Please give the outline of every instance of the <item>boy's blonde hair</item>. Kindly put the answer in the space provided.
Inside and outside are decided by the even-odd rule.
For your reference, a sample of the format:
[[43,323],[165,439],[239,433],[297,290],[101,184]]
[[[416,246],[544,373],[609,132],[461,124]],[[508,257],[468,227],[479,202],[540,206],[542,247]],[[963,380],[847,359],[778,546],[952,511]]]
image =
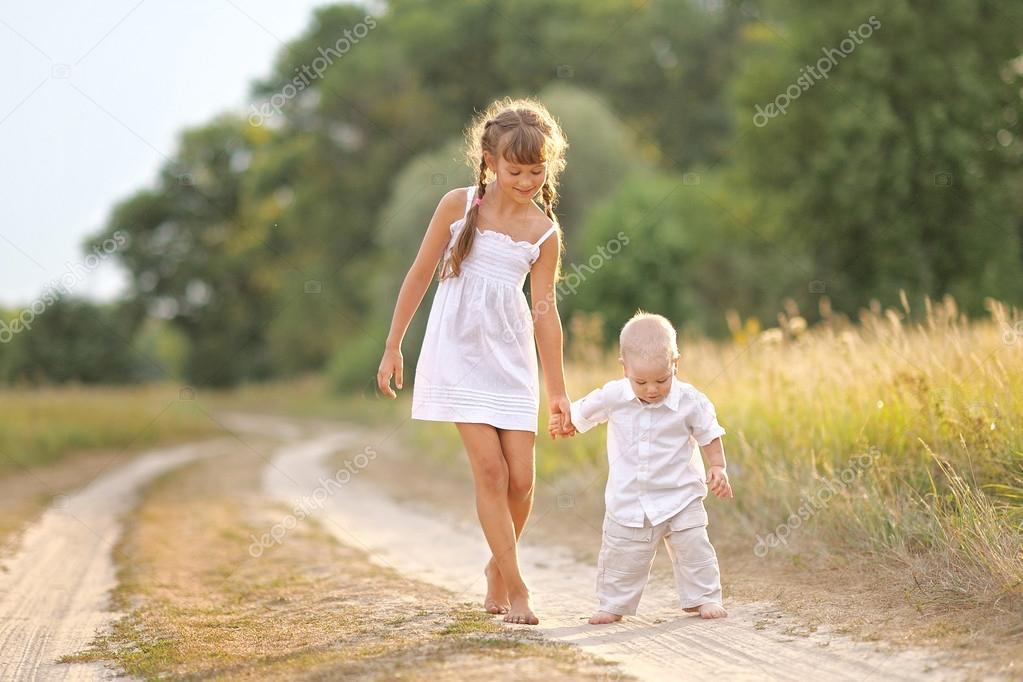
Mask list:
[[660,315],[639,310],[623,327],[620,334],[620,356],[624,362],[638,357],[654,362],[662,360],[667,364],[674,363],[680,356],[677,346],[677,337],[676,330],[668,319]]

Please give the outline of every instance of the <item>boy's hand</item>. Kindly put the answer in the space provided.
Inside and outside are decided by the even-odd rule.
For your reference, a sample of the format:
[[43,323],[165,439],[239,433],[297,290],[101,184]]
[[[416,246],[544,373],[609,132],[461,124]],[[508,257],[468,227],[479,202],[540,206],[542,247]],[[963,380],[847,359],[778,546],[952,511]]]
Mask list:
[[713,494],[720,498],[732,498],[733,495],[725,467],[720,465],[712,465],[709,469],[706,483]]

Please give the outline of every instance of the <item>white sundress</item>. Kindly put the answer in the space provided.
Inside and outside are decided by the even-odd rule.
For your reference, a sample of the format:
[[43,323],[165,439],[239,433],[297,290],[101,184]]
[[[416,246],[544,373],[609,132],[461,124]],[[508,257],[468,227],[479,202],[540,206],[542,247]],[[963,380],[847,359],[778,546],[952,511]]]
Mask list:
[[[490,424],[498,428],[537,432],[539,401],[538,369],[532,315],[523,290],[524,280],[540,253],[540,245],[559,228],[556,222],[537,242],[514,241],[509,235],[491,230],[478,228],[471,250],[462,263],[460,276],[446,278],[439,283],[433,301],[415,374],[412,404],[412,419]],[[451,236],[444,252],[447,257],[467,220],[464,216],[450,225]],[[466,214],[471,206],[475,191],[475,186],[467,188]]]

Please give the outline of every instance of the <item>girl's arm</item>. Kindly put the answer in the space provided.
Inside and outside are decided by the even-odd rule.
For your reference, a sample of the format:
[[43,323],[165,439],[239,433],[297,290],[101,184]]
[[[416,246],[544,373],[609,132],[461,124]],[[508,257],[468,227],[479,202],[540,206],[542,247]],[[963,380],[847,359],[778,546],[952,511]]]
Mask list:
[[450,238],[450,225],[462,216],[467,198],[465,188],[459,188],[447,192],[438,205],[428,227],[417,255],[404,280],[397,298],[390,328],[385,344],[385,350],[377,375],[379,389],[388,397],[395,398],[396,394],[389,384],[393,373],[397,388],[403,388],[403,360],[400,349],[405,333],[431,282]]
[[571,405],[567,395],[563,361],[563,330],[557,307],[556,276],[560,266],[561,234],[560,229],[553,234],[554,238],[548,239],[541,245],[539,256],[532,266],[530,284],[535,335],[544,376],[549,405],[552,415],[561,415],[561,435],[569,435],[575,430],[571,422]]

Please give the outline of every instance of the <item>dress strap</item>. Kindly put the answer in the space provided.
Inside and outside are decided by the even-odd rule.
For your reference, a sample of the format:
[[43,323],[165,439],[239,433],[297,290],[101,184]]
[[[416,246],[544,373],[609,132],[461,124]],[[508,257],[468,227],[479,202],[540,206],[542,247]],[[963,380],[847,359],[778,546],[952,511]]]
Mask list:
[[534,244],[534,246],[538,247],[552,234],[556,231],[559,223],[555,222],[544,235],[539,238]]
[[476,190],[476,186],[472,185],[467,188],[467,196],[465,212],[463,217],[467,217],[469,211],[472,205],[473,198],[475,194]]

